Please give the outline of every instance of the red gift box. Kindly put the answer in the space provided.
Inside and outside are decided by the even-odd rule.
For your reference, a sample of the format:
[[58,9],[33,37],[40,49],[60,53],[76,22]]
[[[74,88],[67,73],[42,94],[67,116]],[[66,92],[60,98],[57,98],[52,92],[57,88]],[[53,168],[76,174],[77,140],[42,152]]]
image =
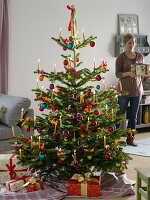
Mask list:
[[97,181],[86,181],[80,182],[76,180],[72,179],[69,179],[67,183],[67,195],[76,196],[84,196],[95,197],[99,197],[101,195],[100,192],[100,184],[99,177],[95,176],[91,178],[97,179]]
[[[44,190],[44,186],[43,181],[39,180],[35,180],[37,181],[33,184],[33,183],[29,183],[26,187],[25,185],[27,192],[31,192],[39,190]],[[30,182],[30,178],[29,181]]]

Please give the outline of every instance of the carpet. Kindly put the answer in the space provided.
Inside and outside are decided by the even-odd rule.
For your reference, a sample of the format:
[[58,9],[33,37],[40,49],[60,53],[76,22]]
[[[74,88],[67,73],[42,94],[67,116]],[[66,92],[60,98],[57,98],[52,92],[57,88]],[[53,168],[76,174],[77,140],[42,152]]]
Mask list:
[[144,139],[135,141],[138,146],[136,147],[135,147],[128,145],[127,146],[123,148],[123,151],[127,153],[137,155],[139,156],[150,157],[150,138],[146,138]]

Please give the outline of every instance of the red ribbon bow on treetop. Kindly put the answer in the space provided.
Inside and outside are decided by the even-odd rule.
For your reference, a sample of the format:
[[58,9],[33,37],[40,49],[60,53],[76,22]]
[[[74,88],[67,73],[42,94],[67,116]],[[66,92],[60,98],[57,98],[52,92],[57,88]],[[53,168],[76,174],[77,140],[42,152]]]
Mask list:
[[71,9],[71,16],[70,21],[68,27],[68,31],[71,31],[72,32],[74,25],[74,19],[73,21],[74,16],[75,6],[73,5],[71,6],[67,5],[67,7],[70,11]]

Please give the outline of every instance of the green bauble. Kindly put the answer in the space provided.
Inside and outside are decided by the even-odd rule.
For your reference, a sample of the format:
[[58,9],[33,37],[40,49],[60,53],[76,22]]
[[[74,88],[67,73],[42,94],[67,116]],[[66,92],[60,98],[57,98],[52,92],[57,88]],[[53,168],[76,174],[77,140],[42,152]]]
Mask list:
[[90,161],[92,159],[92,155],[88,155],[87,157]]
[[74,138],[73,137],[72,142],[76,142],[76,138]]

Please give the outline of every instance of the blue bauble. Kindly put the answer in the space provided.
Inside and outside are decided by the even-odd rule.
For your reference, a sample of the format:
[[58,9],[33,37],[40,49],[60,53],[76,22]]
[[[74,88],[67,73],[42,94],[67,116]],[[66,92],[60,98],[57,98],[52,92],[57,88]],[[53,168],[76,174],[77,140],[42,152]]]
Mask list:
[[101,87],[102,86],[98,85],[97,84],[96,89],[101,89]]
[[113,104],[111,102],[107,102],[107,105],[110,106]]
[[73,47],[73,43],[70,43],[66,46],[70,49],[74,48]]
[[89,136],[85,139],[88,141],[91,141],[92,139],[93,138]]
[[42,159],[46,158],[46,155],[45,154],[41,154],[40,153],[39,158]]
[[47,104],[45,103],[41,103],[40,106],[41,108],[45,109],[47,106]]

